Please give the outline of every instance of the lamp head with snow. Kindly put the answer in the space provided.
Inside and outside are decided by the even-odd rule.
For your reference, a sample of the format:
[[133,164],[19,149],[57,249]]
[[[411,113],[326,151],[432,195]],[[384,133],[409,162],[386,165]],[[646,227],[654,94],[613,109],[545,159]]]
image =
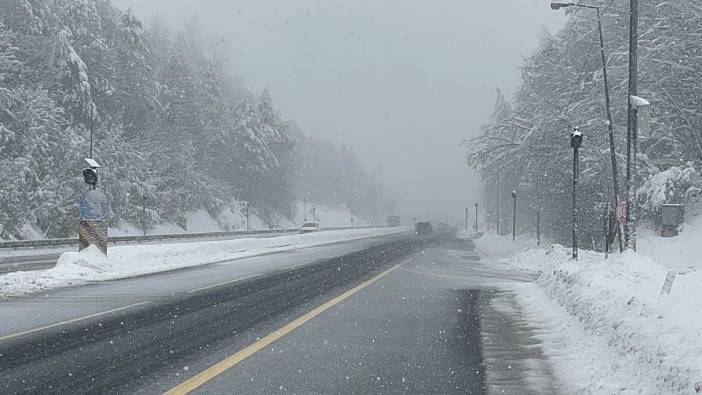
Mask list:
[[93,169],[97,169],[101,167],[95,159],[91,158],[83,158],[82,165],[84,167],[90,168]]
[[570,146],[575,149],[581,148],[580,147],[582,143],[583,136],[578,127],[575,127],[570,136]]
[[558,10],[562,8],[566,8],[572,6],[576,5],[575,4],[571,2],[559,0],[552,0],[551,3],[551,8],[554,10]]

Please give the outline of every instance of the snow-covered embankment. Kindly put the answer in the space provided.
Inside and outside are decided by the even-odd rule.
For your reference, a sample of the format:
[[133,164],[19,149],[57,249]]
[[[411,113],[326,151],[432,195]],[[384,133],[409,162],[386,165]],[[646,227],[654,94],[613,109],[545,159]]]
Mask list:
[[[480,253],[503,265],[542,272],[536,284],[514,285],[514,289],[522,305],[533,320],[540,323],[544,330],[540,335],[569,393],[598,393],[687,394],[694,393],[702,381],[702,303],[700,296],[702,270],[696,270],[700,262],[692,262],[688,265],[668,265],[645,255],[631,252],[611,255],[607,261],[603,254],[580,250],[578,262],[571,260],[571,249],[558,245],[541,248],[528,247],[524,240],[514,242],[510,239],[487,235],[475,241]],[[676,275],[670,294],[660,294],[667,274],[672,268]],[[670,248],[671,240],[649,238],[645,250],[652,256],[658,242]],[[678,248],[693,248],[682,244],[687,237],[679,239]]]

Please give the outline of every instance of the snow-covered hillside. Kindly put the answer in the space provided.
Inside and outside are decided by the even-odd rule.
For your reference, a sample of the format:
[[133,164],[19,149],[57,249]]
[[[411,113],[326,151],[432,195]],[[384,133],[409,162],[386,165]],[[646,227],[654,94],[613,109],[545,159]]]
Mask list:
[[[148,234],[169,234],[194,233],[246,230],[246,211],[244,205],[235,203],[222,210],[216,217],[202,209],[186,213],[187,227],[182,227],[172,223],[161,223],[148,230]],[[312,222],[313,209],[322,228],[362,226],[369,226],[370,222],[358,217],[354,216],[345,208],[335,208],[322,204],[307,203],[308,214],[307,219]],[[299,228],[304,221],[304,202],[298,200],[295,217],[291,219],[281,215],[274,215],[272,221],[268,222],[264,221],[255,209],[251,209],[249,215],[249,230],[262,230],[276,228]],[[118,228],[110,228],[110,234],[114,236],[121,236],[140,235],[144,233],[139,227],[124,221]]]

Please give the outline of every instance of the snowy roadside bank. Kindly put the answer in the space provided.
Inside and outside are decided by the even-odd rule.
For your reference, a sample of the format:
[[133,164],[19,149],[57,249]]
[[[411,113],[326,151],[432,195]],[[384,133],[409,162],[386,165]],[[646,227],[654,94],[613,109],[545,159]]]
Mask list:
[[615,254],[605,261],[604,254],[581,250],[579,262],[570,260],[570,249],[557,245],[542,248],[528,247],[525,241],[514,242],[510,239],[487,235],[474,242],[481,253],[493,258],[499,264],[542,273],[535,284],[514,285],[514,291],[527,312],[537,322],[543,323],[544,330],[540,335],[563,381],[571,393],[693,394],[702,380],[702,303],[699,297],[699,285],[702,281],[702,273],[687,266],[686,270],[679,271],[669,295],[661,295],[661,289],[670,267],[642,254],[631,253]]
[[16,272],[0,275],[0,298],[25,295],[61,287],[80,285],[88,282],[112,280],[237,259],[275,252],[286,251],[397,233],[407,232],[410,228],[393,228],[354,229],[264,238],[253,238],[173,244],[128,245],[111,247],[107,258],[99,252],[96,247],[91,247],[81,252],[64,252],[53,269],[27,272]]

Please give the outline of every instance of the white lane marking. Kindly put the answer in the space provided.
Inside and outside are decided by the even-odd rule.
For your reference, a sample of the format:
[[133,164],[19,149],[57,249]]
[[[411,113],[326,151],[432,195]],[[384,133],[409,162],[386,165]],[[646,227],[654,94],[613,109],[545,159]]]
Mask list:
[[47,325],[23,331],[3,336],[0,337],[0,342],[19,337],[26,335],[35,333],[49,329],[98,317],[106,315],[131,308],[150,303],[150,301],[142,301],[125,306],[76,318],[71,319]]
[[195,293],[201,291],[206,290],[217,287],[234,283],[242,281],[258,276],[260,274],[254,274],[256,275],[251,275],[240,278],[235,279],[210,285],[203,287],[194,289],[189,291],[190,294]]

